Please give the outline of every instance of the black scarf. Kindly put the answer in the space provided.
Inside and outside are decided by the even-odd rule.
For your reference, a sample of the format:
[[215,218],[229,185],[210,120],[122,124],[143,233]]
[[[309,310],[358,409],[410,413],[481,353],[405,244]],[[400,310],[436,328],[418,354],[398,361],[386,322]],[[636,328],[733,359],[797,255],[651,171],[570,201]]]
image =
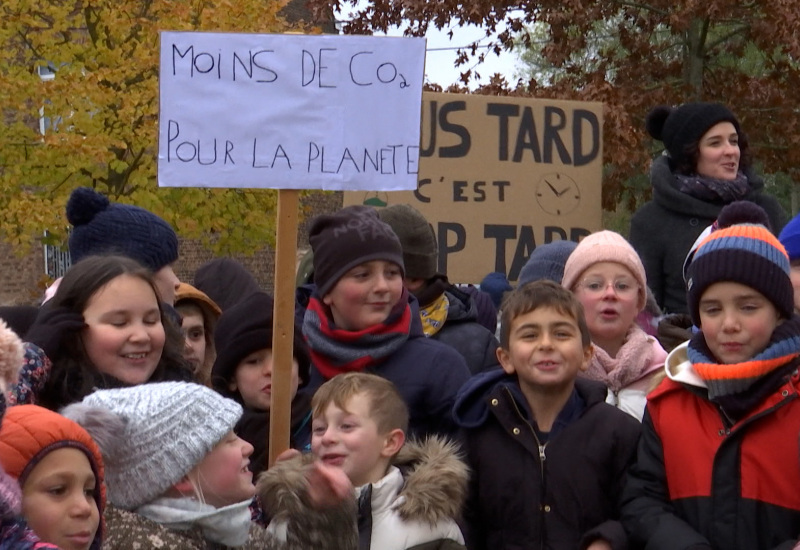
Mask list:
[[725,204],[745,198],[750,190],[748,178],[743,172],[738,172],[736,178],[728,180],[713,178],[696,174],[691,175],[675,174],[677,187],[680,191],[705,202],[720,202]]

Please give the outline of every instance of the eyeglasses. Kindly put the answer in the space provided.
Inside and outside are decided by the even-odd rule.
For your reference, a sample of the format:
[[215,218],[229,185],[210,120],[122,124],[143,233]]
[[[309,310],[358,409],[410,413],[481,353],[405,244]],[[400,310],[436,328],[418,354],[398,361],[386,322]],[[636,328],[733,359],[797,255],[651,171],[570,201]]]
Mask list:
[[579,284],[584,291],[590,295],[599,296],[605,293],[606,289],[611,285],[616,295],[620,298],[629,298],[635,296],[639,290],[639,285],[634,281],[626,279],[619,279],[612,281],[607,281],[603,279],[585,279]]

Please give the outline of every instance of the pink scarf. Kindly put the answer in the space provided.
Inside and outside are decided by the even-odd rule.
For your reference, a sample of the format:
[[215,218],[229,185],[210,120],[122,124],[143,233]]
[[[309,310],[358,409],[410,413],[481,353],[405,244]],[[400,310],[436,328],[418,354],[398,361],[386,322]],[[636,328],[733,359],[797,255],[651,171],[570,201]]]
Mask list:
[[610,390],[616,392],[638,381],[661,367],[657,364],[653,364],[654,354],[653,346],[647,334],[640,328],[634,325],[628,332],[624,343],[616,357],[612,358],[607,352],[598,346],[594,345],[594,353],[584,377],[603,382]]

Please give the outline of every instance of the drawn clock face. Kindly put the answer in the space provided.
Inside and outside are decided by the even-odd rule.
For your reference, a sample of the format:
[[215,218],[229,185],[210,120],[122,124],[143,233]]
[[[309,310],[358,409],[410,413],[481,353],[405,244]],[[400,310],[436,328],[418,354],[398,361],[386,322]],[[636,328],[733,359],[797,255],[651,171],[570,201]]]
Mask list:
[[558,173],[551,173],[543,176],[536,185],[536,199],[540,207],[547,213],[558,216],[562,216],[571,213],[580,203],[580,191],[577,184],[571,177]]

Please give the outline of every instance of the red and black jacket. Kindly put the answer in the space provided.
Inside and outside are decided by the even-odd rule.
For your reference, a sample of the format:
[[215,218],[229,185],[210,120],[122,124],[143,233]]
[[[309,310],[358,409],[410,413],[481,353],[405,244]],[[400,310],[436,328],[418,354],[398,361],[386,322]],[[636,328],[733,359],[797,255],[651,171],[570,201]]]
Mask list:
[[649,549],[668,549],[711,548],[723,550],[763,550],[777,548],[791,548],[800,536],[800,400],[798,396],[800,376],[795,368],[778,387],[743,417],[734,423],[727,422],[718,407],[708,399],[704,389],[691,387],[666,379],[648,397],[637,463],[631,470],[623,501],[623,523],[633,542]]

